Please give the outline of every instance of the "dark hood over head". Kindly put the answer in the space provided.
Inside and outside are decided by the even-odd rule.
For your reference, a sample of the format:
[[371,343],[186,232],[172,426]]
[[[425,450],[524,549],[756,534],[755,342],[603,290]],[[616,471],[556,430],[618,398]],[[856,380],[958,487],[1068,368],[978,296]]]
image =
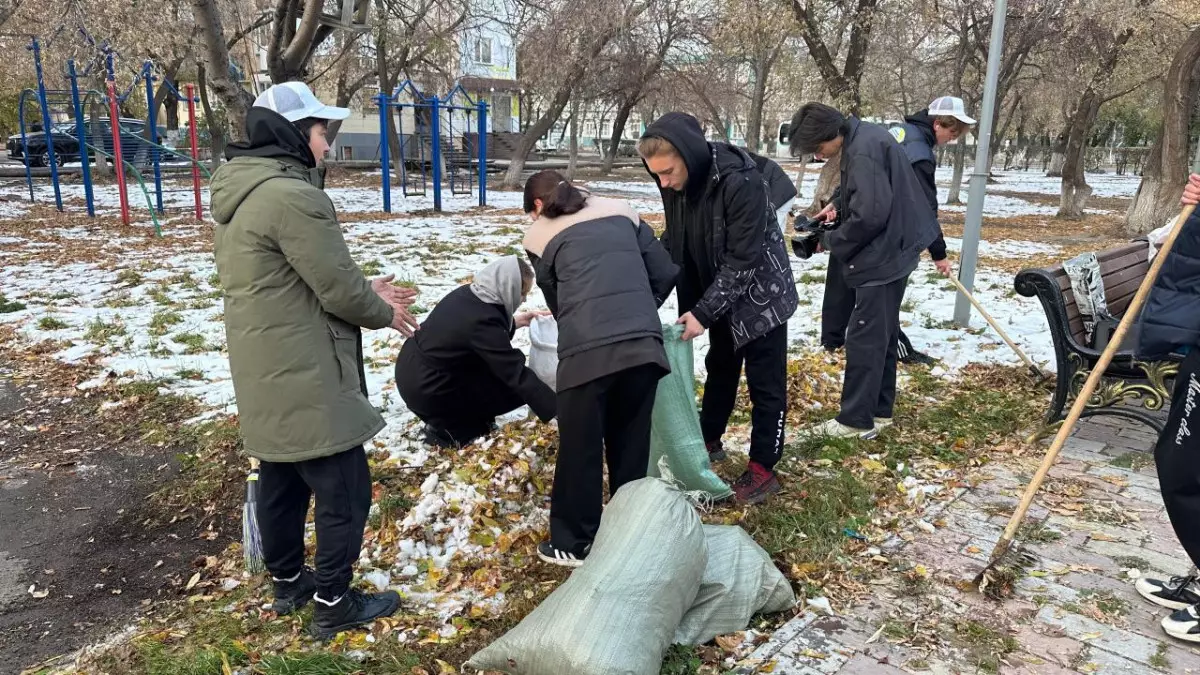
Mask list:
[[923,132],[926,141],[931,147],[936,145],[936,137],[933,126],[933,118],[928,114],[927,110],[922,110],[904,118],[906,122],[918,128]]
[[279,114],[266,108],[256,106],[250,108],[246,116],[247,141],[230,144],[226,151],[226,159],[231,159],[241,156],[276,158],[290,157],[300,162],[307,168],[315,168],[317,163],[309,146],[309,142],[295,125]]
[[693,193],[702,190],[706,184],[712,161],[712,153],[698,120],[691,115],[679,112],[671,112],[663,115],[648,127],[642,137],[655,137],[664,139],[673,145],[679,152],[688,170],[687,193]]

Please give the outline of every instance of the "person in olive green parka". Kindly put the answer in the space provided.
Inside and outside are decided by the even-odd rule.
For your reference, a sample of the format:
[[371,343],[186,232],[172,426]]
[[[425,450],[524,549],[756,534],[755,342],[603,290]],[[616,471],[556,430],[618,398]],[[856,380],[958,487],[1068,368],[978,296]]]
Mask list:
[[[323,171],[317,165],[327,150],[325,122],[347,117],[349,110],[322,105],[304,83],[290,82],[273,86],[261,95],[246,115],[247,142],[231,145],[226,154],[230,161],[215,172],[211,187],[217,269],[223,290],[227,344],[243,442],[247,453],[261,461],[258,516],[266,565],[275,582],[275,610],[285,615],[316,598],[313,633],[323,637],[395,612],[400,601],[396,593],[364,594],[349,588],[371,502],[371,480],[363,444],[384,428],[384,420],[367,398],[360,329],[394,328],[409,337],[418,326],[407,309],[416,291],[395,288],[390,277],[369,281],[351,258],[331,201],[323,190]],[[304,527],[311,495],[316,497],[316,571],[304,566]]]

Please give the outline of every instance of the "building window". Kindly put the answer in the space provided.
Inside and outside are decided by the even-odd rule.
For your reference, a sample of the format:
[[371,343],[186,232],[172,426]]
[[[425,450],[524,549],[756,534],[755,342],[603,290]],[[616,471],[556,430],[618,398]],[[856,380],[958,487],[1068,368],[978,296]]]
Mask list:
[[491,38],[476,38],[474,45],[474,59],[476,63],[487,65],[493,65],[493,42]]

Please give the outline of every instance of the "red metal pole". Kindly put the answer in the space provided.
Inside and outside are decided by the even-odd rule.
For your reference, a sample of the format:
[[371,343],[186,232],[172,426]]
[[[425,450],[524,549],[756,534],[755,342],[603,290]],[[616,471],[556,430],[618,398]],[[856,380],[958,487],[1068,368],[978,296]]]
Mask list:
[[201,220],[203,216],[200,175],[199,166],[197,125],[195,105],[194,84],[187,84],[185,91],[188,104],[189,126],[189,131],[192,162],[192,174],[194,190],[195,210],[197,220]]
[[117,97],[113,80],[109,79],[107,83],[107,93],[109,101],[110,122],[113,138],[113,152],[123,224],[130,225],[130,215],[127,190],[120,138],[120,121]]

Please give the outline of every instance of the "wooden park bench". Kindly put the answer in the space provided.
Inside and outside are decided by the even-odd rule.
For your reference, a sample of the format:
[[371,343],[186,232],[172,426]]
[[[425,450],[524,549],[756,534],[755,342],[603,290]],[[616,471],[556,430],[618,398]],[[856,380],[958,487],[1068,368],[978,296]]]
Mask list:
[[[1101,350],[1087,346],[1085,327],[1066,273],[1060,263],[1048,268],[1023,270],[1015,277],[1015,290],[1023,296],[1039,298],[1044,309],[1055,349],[1057,374],[1055,391],[1042,433],[1053,431],[1064,419],[1064,409],[1080,390],[1100,357]],[[1170,399],[1170,381],[1178,371],[1182,356],[1174,355],[1167,361],[1145,362],[1135,358],[1137,334],[1136,327],[1128,333],[1082,416],[1111,415],[1139,421],[1159,432],[1163,430],[1165,420],[1161,412]],[[1149,270],[1147,241],[1143,239],[1115,248],[1097,253],[1109,312],[1120,319]]]

